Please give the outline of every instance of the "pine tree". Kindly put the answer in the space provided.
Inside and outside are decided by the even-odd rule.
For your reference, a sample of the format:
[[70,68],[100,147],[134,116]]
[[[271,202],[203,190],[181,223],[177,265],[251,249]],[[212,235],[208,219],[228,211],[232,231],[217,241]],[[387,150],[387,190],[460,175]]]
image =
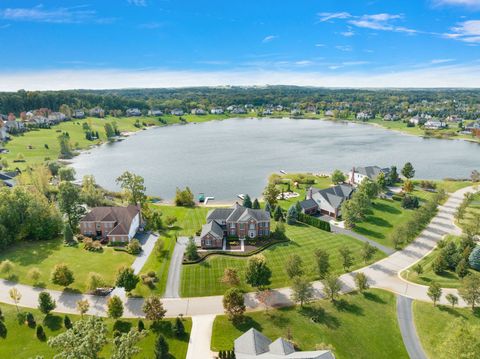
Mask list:
[[253,209],[260,209],[260,205],[258,200],[256,197],[255,200],[253,202]]
[[252,208],[253,205],[250,197],[248,194],[246,194],[243,201],[243,207],[250,208]]
[[157,338],[155,345],[154,354],[155,352],[155,359],[169,359],[169,346],[164,336],[160,334]]

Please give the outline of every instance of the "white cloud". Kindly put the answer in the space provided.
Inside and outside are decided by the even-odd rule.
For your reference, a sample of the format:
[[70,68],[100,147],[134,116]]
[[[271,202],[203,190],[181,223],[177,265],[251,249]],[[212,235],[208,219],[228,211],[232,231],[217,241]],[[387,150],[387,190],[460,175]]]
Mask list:
[[296,60],[295,65],[304,66],[312,65],[313,63],[312,61],[308,60],[299,60],[301,61],[297,61]]
[[444,34],[444,37],[461,41],[469,43],[480,43],[480,20],[470,20],[457,24],[456,27],[451,28],[451,33]]
[[350,31],[341,32],[340,34],[343,36],[347,37],[351,37],[355,35],[355,33],[353,31],[349,30]]
[[272,41],[277,38],[279,37],[275,35],[269,35],[265,37],[262,41],[264,43],[266,43]]
[[434,59],[429,62],[432,64],[442,64],[452,62],[456,60],[453,59]]
[[10,8],[0,9],[0,18],[3,19],[13,21],[35,22],[52,23],[81,23],[89,21],[93,21],[101,23],[109,22],[114,19],[98,18],[95,10],[90,9],[86,6],[65,7],[52,8],[48,9],[41,5],[30,8]]
[[337,12],[335,13],[323,12],[317,14],[319,22],[325,22],[330,20],[339,19],[346,19],[351,17],[353,16],[349,13],[347,12]]
[[116,69],[104,70],[61,70],[21,72],[4,71],[0,73],[0,91],[14,91],[19,89],[34,90],[91,89],[175,87],[236,85],[245,86],[273,84],[331,87],[374,88],[390,87],[395,88],[421,87],[419,88],[450,87],[476,88],[480,82],[480,64],[473,65],[441,66],[411,70],[380,72],[337,72],[333,74],[314,71],[282,71],[260,70],[232,71],[187,71],[145,70],[141,71]]
[[155,22],[152,22],[148,23],[144,23],[139,25],[138,27],[142,29],[156,29],[161,27],[162,25],[161,23]]
[[350,45],[338,45],[336,46],[335,47],[335,48],[341,51],[349,52],[354,50],[353,49]]
[[448,5],[457,6],[457,5],[471,7],[480,7],[480,0],[434,0],[434,4],[440,6],[444,5]]
[[319,43],[315,44],[315,47],[323,47],[327,46],[324,44]]
[[147,1],[145,0],[128,0],[129,3],[136,6],[140,6],[144,7],[147,6]]

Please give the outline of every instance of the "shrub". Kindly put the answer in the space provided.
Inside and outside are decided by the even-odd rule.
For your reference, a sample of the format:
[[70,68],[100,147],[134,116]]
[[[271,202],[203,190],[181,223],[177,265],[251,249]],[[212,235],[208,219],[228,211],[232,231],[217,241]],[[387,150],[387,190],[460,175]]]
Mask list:
[[6,338],[7,334],[8,331],[6,326],[4,322],[2,321],[0,321],[0,337],[2,338]]
[[142,248],[140,242],[136,239],[134,239],[130,241],[130,242],[127,246],[127,252],[133,255],[138,255],[142,250]]
[[312,226],[328,232],[331,232],[331,227],[329,222],[326,222],[319,219],[315,217],[301,213],[298,213],[298,221]]
[[43,325],[38,325],[36,329],[36,337],[41,341],[45,341],[46,339],[46,335],[42,326]]
[[416,196],[406,195],[405,195],[402,200],[402,202],[401,204],[403,208],[408,209],[415,209],[419,207],[419,201],[417,197]]
[[145,330],[145,326],[143,321],[140,319],[138,322],[138,323],[137,327],[139,332],[143,332],[141,331]]
[[32,313],[31,312],[27,312],[25,318],[26,318],[26,322],[29,327],[34,328],[36,326],[36,322],[34,317]]
[[67,329],[71,329],[73,325],[72,324],[71,320],[70,320],[69,316],[65,315],[64,320],[64,327]]
[[0,273],[7,274],[11,273],[12,272],[14,268],[14,264],[9,260],[8,259],[3,261],[0,264]]
[[469,257],[469,263],[472,268],[478,271],[480,271],[480,246],[478,246],[474,248]]
[[93,292],[94,291],[98,288],[104,287],[105,283],[105,282],[102,276],[99,274],[95,272],[90,272],[88,275],[86,282],[87,291]]

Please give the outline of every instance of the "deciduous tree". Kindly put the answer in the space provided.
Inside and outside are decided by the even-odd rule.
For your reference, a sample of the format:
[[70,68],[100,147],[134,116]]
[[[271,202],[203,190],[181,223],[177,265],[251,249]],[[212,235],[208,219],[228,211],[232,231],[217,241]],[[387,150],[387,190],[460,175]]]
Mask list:
[[224,310],[230,320],[234,322],[240,321],[246,308],[245,306],[243,294],[239,289],[235,288],[229,288],[225,293],[223,299],[223,304]]

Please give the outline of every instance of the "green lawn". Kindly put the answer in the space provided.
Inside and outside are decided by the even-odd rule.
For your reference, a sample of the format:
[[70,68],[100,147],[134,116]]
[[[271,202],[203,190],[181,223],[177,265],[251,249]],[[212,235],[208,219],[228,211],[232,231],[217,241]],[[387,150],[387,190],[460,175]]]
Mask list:
[[174,216],[178,219],[173,228],[165,230],[161,234],[161,238],[164,242],[164,256],[159,258],[153,252],[150,256],[139,274],[145,274],[153,270],[157,275],[158,281],[152,289],[140,282],[137,286],[132,295],[146,297],[152,294],[157,294],[161,295],[164,293],[168,276],[168,271],[172,254],[175,246],[175,236],[189,236],[194,235],[197,230],[201,228],[202,224],[205,223],[206,214],[210,208],[200,207],[189,208],[163,205],[151,205],[150,208],[161,212],[163,220],[168,216]]
[[[432,269],[432,265],[437,257],[441,249],[437,247],[434,251],[425,257],[419,262],[423,268],[423,272],[421,275],[417,275],[411,268],[401,273],[402,277],[415,283],[426,285],[430,285],[434,281],[438,283],[441,287],[448,288],[458,288],[461,284],[461,280],[454,271],[447,270],[440,274],[436,274]],[[459,242],[461,238],[453,236],[447,236],[445,240]],[[469,269],[470,272],[476,272],[472,269]]]
[[[7,259],[13,262],[15,266],[13,272],[17,280],[22,283],[33,285],[33,281],[27,275],[29,270],[33,268],[38,268],[41,273],[40,284],[49,288],[58,289],[64,289],[50,282],[50,274],[55,265],[61,263],[65,263],[74,272],[75,282],[69,287],[74,290],[85,291],[85,282],[89,272],[96,272],[102,275],[108,285],[113,285],[117,270],[121,265],[130,266],[136,257],[122,251],[114,251],[113,248],[105,247],[102,253],[91,252],[84,249],[80,243],[77,247],[66,247],[61,239],[55,239],[47,241],[27,241],[16,243],[0,254],[0,261]],[[0,275],[5,278],[5,273]]]
[[[35,333],[35,328],[29,328],[26,324],[19,325],[16,316],[16,310],[14,306],[1,304],[0,307],[4,315],[7,328],[7,338],[0,338],[0,358],[11,358],[24,359],[36,357],[38,355],[47,358],[52,358],[55,352],[48,344],[37,339]],[[189,334],[191,330],[191,318],[185,318],[184,323],[187,334],[182,338],[176,338],[170,329],[175,319],[165,319],[160,329],[150,329],[146,337],[141,340],[138,344],[142,351],[134,358],[150,358],[154,357],[154,346],[157,333],[162,333],[167,339],[172,358],[181,359],[185,359],[188,346]],[[57,335],[65,331],[63,324],[64,315],[52,313],[44,322],[45,316],[35,309],[26,309],[20,308],[20,310],[31,312],[34,316],[38,324],[42,324],[46,333],[47,339]],[[114,320],[110,319],[105,319],[108,329],[108,333],[109,343],[101,353],[101,357],[109,357],[112,345],[112,336]],[[136,328],[138,320],[124,319],[122,327],[128,328],[131,327]],[[70,319],[73,321],[79,320],[79,316],[73,315],[69,315]],[[151,326],[147,320],[144,321],[147,329]]]
[[472,200],[469,204],[463,219],[462,220],[461,219],[459,224],[461,228],[463,228],[467,225],[472,225],[474,222],[474,218],[475,214],[476,216],[480,215],[480,192],[477,192],[477,193],[473,195],[473,199]]
[[[235,326],[224,316],[217,316],[214,323],[211,347],[213,351],[228,350],[232,348],[234,340],[244,332],[253,327],[260,331],[272,340],[286,336],[290,332],[293,340],[301,350],[316,350],[316,345],[321,343],[332,345],[337,359],[408,358],[397,323],[395,295],[385,291],[371,289],[363,294],[350,294],[342,296],[336,305],[326,301],[320,301],[311,304],[302,309],[298,307],[271,310],[267,313],[263,312],[253,312],[247,314],[245,323]],[[318,318],[316,323],[310,319],[314,316]]]
[[[344,273],[338,249],[345,245],[351,249],[355,258],[354,264],[350,270],[362,267],[364,263],[358,256],[363,243],[350,237],[332,234],[306,225],[287,226],[287,235],[292,242],[274,245],[263,252],[272,271],[271,288],[285,287],[291,284],[284,270],[286,258],[293,253],[298,254],[303,260],[306,273],[311,280],[317,279],[313,253],[318,247],[327,250],[330,256],[331,271],[336,274]],[[240,277],[243,281],[247,259],[224,256],[213,256],[198,264],[184,265],[182,269],[181,294],[183,297],[206,296],[223,294],[227,287],[219,282],[226,267],[237,268]],[[372,262],[377,261],[385,256],[378,250]],[[241,288],[249,292],[254,289],[243,283]]]
[[383,245],[393,248],[394,247],[389,237],[395,227],[408,221],[414,213],[414,210],[406,210],[401,207],[401,203],[402,202],[384,199],[375,199],[371,209],[365,220],[356,224],[354,231],[367,237]]
[[480,312],[473,313],[471,309],[461,308],[457,308],[453,309],[445,306],[439,306],[435,307],[430,303],[415,301],[413,307],[414,318],[416,328],[424,349],[429,358],[433,359],[438,357],[438,350],[443,340],[449,325],[452,321],[460,317],[466,320],[473,325],[480,325]]

